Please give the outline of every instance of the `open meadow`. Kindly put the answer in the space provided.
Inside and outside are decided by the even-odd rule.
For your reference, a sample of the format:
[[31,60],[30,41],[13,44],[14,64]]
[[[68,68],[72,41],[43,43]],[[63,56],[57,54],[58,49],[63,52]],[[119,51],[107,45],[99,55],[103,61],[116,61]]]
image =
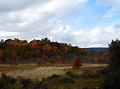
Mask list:
[[54,74],[64,75],[66,72],[70,71],[76,74],[82,74],[85,70],[86,72],[86,70],[95,72],[100,69],[102,69],[108,66],[108,64],[89,64],[91,63],[87,64],[88,63],[84,64],[83,65],[80,69],[72,69],[72,66],[70,65],[64,64],[50,65],[46,66],[44,65],[28,64],[23,64],[13,65],[3,64],[5,65],[1,64],[0,67],[0,74],[4,73],[9,76],[13,77],[17,78],[16,77],[20,76],[25,78],[38,79],[40,80],[45,77],[52,76]]

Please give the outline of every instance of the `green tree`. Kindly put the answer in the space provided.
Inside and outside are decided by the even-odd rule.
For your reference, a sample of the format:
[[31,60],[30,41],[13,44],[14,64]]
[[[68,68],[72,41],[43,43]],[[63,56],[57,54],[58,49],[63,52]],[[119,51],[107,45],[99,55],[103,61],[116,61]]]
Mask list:
[[117,38],[117,40],[111,42],[111,44],[109,44],[110,60],[110,64],[109,65],[111,69],[116,70],[120,69],[120,42]]

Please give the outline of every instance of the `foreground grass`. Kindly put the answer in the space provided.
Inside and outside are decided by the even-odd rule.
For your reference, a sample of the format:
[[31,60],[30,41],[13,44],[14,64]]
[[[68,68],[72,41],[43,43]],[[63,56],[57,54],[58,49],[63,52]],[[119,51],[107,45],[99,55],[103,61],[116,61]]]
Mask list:
[[103,81],[103,76],[98,75],[97,72],[95,73],[91,71],[87,71],[89,70],[85,71],[81,74],[80,75],[72,73],[73,72],[67,72],[63,75],[62,76],[60,75],[55,75],[55,74],[49,77],[43,78],[41,81],[37,80],[26,79],[21,77],[19,77],[16,79],[5,76],[7,75],[2,75],[2,77],[0,79],[0,85],[3,85],[1,86],[0,87],[0,89],[97,89],[97,88]]
[[[25,89],[97,89],[97,88],[103,81],[103,76],[98,73],[98,71],[102,70],[107,67],[103,66],[99,66],[101,65],[99,64],[96,66],[91,66],[87,67],[88,65],[92,65],[90,64],[84,64],[84,66],[79,69],[72,69],[71,66],[59,67],[55,66],[49,67],[35,65],[31,64],[33,65],[13,65],[1,66],[0,68],[0,72],[6,73],[7,76],[15,77],[16,80],[16,78],[18,79],[21,75],[24,78],[30,78],[31,83],[30,87]],[[19,82],[18,82],[14,84],[15,89],[23,89],[22,87],[23,85]],[[53,75],[56,74],[57,76],[57,77]],[[27,81],[29,82],[28,79]],[[35,87],[37,86],[38,88]],[[1,87],[0,89],[2,89]]]

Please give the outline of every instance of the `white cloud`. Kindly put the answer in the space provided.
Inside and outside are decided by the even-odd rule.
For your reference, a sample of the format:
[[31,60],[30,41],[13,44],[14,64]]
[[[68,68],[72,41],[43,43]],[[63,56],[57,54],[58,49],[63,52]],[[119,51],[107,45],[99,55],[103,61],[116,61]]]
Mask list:
[[[76,6],[81,5],[82,5],[88,1],[89,0],[36,0],[33,4],[33,0],[30,0],[30,2],[23,0],[9,0],[8,2],[12,1],[13,2],[14,1],[15,3],[8,5],[8,7],[6,3],[3,3],[2,7],[1,4],[2,3],[0,0],[0,7],[4,8],[2,9],[0,9],[0,36],[4,38],[8,37],[9,35],[9,38],[17,38],[31,40],[37,38],[35,39],[40,39],[45,37],[49,37],[51,39],[55,41],[71,43],[73,45],[77,45],[81,47],[100,46],[107,46],[108,43],[113,39],[115,39],[120,38],[119,33],[120,33],[120,29],[118,25],[117,24],[117,29],[114,25],[112,26],[100,27],[96,27],[92,29],[87,29],[73,30],[72,26],[68,25],[64,26],[61,24],[63,19],[64,19],[73,11]],[[92,16],[94,17],[90,17],[93,19],[97,18],[97,16]],[[17,4],[21,3],[20,4],[20,5]],[[4,7],[7,6],[6,8]],[[8,0],[4,0],[6,1]],[[23,4],[23,8],[22,6]],[[16,6],[16,10],[15,8]]]
[[[115,29],[117,28],[113,27],[115,26],[113,25],[102,27],[96,27],[92,29],[82,30],[82,29],[78,31],[74,30],[68,25],[65,27],[60,26],[58,29],[57,27],[55,31],[55,29],[50,32],[50,38],[52,38],[52,40],[56,40],[60,42],[64,42],[71,43],[73,45],[78,45],[80,47],[102,47],[100,46],[105,47],[109,46],[107,45],[113,40],[111,39],[115,39],[120,38],[119,31],[120,33],[120,28]],[[70,28],[67,28],[68,27]]]
[[97,0],[97,3],[103,5],[107,6],[111,6],[111,9],[108,10],[103,17],[106,18],[110,18],[120,14],[120,0]]
[[19,34],[18,32],[10,32],[0,31],[0,35],[1,37],[4,36],[8,37],[9,36],[15,36]]
[[94,20],[98,18],[98,15],[94,16],[91,16],[90,19],[93,20]]
[[[36,0],[33,4],[33,0],[30,0],[30,2],[23,0],[19,1],[21,0],[15,1],[17,0],[10,0],[7,2],[6,0],[4,1],[2,0],[0,4],[4,4],[0,7],[5,7],[3,6],[8,4],[8,2],[12,2],[5,8],[11,8],[11,10],[7,11],[4,13],[1,12],[0,17],[0,31],[13,32],[18,32],[20,33],[18,37],[19,39],[19,37],[23,39],[31,39],[37,37],[43,38],[41,37],[47,37],[47,34],[53,29],[57,27],[61,24],[61,20],[65,18],[66,14],[70,14],[68,13],[71,12],[73,8],[79,5],[81,5],[88,1],[86,0],[52,0]],[[23,8],[17,4],[24,5],[26,6]],[[11,6],[18,8],[20,9],[15,9],[11,7]],[[13,2],[15,3],[12,3]]]

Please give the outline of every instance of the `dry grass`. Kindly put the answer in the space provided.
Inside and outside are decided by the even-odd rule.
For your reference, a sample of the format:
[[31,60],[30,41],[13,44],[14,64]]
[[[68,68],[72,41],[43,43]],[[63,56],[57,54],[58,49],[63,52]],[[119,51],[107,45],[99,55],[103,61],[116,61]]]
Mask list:
[[26,70],[30,70],[40,67],[38,65],[32,64],[26,64],[12,65],[4,64],[0,64],[0,72],[4,73],[13,72],[18,70],[22,70],[22,71]]
[[[59,66],[61,65],[58,65],[54,66],[56,65],[50,66],[52,65],[47,65],[47,67],[43,66],[44,65],[40,66],[33,64],[20,64],[18,65],[0,65],[0,73],[5,73],[9,76],[15,77],[22,76],[22,77],[36,79],[36,78],[40,80],[44,77],[50,76],[54,74],[58,74],[62,75],[66,73],[68,71],[75,72],[73,73],[80,74],[84,72],[82,71],[89,70],[95,71],[103,68],[108,65],[104,64],[83,64],[83,66],[79,69],[72,69],[72,66],[69,65],[65,66],[67,65],[62,65],[62,67]],[[58,66],[60,67],[57,67]]]

